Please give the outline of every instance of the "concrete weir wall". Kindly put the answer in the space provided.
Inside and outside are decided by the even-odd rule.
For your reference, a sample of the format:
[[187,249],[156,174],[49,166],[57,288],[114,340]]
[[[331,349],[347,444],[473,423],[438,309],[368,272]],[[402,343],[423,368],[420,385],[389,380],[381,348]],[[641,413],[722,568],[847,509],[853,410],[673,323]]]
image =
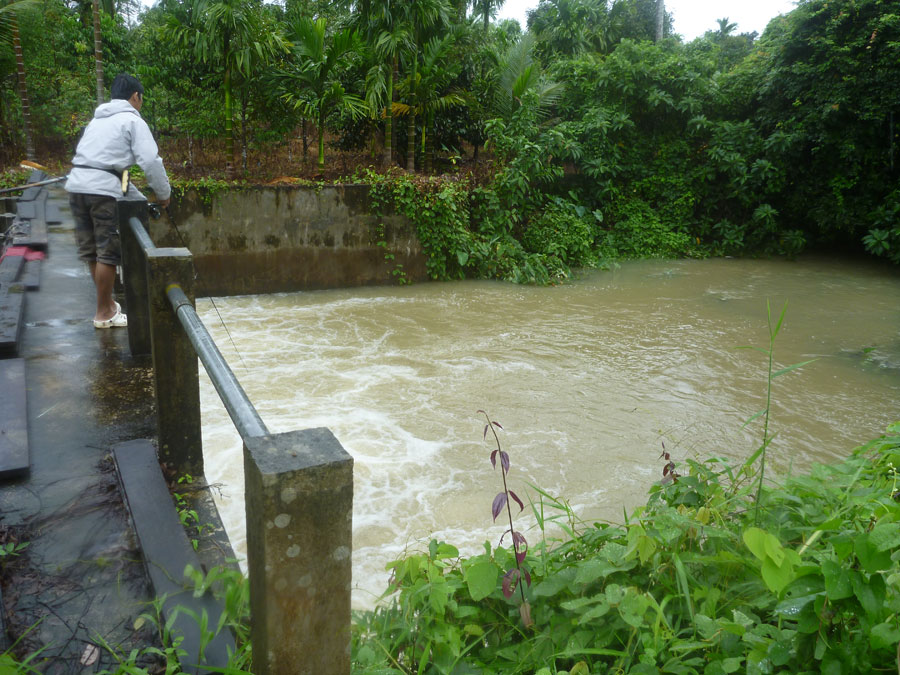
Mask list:
[[390,215],[378,219],[372,212],[368,184],[346,184],[319,187],[299,186],[251,187],[222,191],[207,191],[201,188],[190,189],[180,198],[173,198],[170,219],[165,216],[150,223],[150,234],[157,246],[186,247],[192,252],[197,273],[197,295],[233,295],[333,288],[396,283],[393,271],[400,265],[406,278],[412,282],[426,279],[425,258],[413,226],[402,216]]

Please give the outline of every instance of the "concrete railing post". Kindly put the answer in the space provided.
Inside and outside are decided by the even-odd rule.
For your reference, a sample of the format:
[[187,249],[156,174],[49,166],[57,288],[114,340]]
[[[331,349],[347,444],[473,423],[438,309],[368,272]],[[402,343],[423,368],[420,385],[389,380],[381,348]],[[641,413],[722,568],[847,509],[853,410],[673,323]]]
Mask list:
[[147,272],[145,248],[135,235],[129,222],[130,217],[137,218],[146,230],[149,219],[147,202],[142,200],[118,200],[118,217],[122,256],[123,278],[128,325],[129,346],[132,355],[151,354],[151,344],[147,290]]
[[353,460],[327,428],[244,438],[245,493],[248,567],[251,599],[251,638],[253,646],[254,671],[257,675],[350,674],[350,601],[351,581]]
[[194,300],[193,278],[194,274],[191,252],[183,248],[155,248],[147,251],[148,296],[157,414],[159,459],[174,467],[179,472],[203,476],[203,464],[197,356],[168,299],[167,290],[171,284],[178,284],[192,304]]

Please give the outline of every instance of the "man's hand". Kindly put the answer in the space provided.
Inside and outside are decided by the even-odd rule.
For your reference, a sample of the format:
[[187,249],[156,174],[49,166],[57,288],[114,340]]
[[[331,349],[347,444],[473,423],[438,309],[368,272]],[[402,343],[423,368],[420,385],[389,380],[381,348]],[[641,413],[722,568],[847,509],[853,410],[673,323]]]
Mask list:
[[170,198],[167,199],[158,201],[159,206],[163,208],[167,208],[169,206],[170,202]]

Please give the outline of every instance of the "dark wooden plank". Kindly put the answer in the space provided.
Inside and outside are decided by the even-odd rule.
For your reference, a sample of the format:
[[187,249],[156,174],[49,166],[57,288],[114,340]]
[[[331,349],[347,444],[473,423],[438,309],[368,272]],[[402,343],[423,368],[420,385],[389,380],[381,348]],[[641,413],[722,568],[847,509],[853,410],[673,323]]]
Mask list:
[[26,246],[35,250],[46,251],[48,247],[48,233],[46,224],[40,217],[33,220],[29,221],[27,231],[14,237],[13,242],[14,246]]
[[[18,198],[20,202],[34,200],[40,197],[43,185],[39,187],[30,187],[23,191],[21,196]],[[40,170],[36,169],[31,171],[27,184],[30,184],[42,181],[47,179],[49,176]]]
[[28,473],[30,466],[30,461],[27,425],[25,363],[23,358],[0,359],[0,435],[0,480]]
[[23,272],[21,276],[21,282],[26,291],[35,291],[40,289],[41,267],[42,260],[36,259],[34,260],[26,260]]
[[38,209],[36,201],[20,201],[17,206],[17,210],[16,212],[19,218],[25,220],[31,220],[36,218]]
[[[223,609],[210,594],[194,599],[191,589],[181,582],[187,564],[201,570],[200,562],[186,535],[163,477],[154,446],[148,440],[134,440],[114,446],[114,455],[125,498],[142,551],[147,571],[157,597],[167,596],[162,610],[167,619],[177,606],[187,607],[198,616],[205,610],[209,618],[208,624],[215,628]],[[181,646],[189,655],[181,665],[184,671],[190,673],[206,673],[227,665],[229,651],[234,652],[235,646],[233,638],[227,630],[216,636],[206,647],[204,660],[199,660],[200,630],[196,621],[183,612],[175,618],[173,630],[184,638]]]
[[48,202],[46,205],[44,221],[48,224],[57,224],[62,222],[62,216],[60,208],[58,204],[54,202]]
[[0,286],[4,286],[12,283],[18,280],[22,272],[24,266],[25,260],[22,255],[5,255],[0,262]]
[[20,283],[0,285],[0,359],[4,359],[18,356],[22,333],[25,301],[25,289]]

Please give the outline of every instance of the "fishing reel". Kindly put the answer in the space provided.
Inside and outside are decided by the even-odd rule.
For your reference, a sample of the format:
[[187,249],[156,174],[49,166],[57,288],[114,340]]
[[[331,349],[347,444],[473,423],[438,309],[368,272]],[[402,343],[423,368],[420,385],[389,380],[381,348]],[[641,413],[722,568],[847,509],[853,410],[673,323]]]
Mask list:
[[148,204],[148,212],[151,218],[155,220],[159,219],[161,216],[161,208],[159,204],[150,202]]

